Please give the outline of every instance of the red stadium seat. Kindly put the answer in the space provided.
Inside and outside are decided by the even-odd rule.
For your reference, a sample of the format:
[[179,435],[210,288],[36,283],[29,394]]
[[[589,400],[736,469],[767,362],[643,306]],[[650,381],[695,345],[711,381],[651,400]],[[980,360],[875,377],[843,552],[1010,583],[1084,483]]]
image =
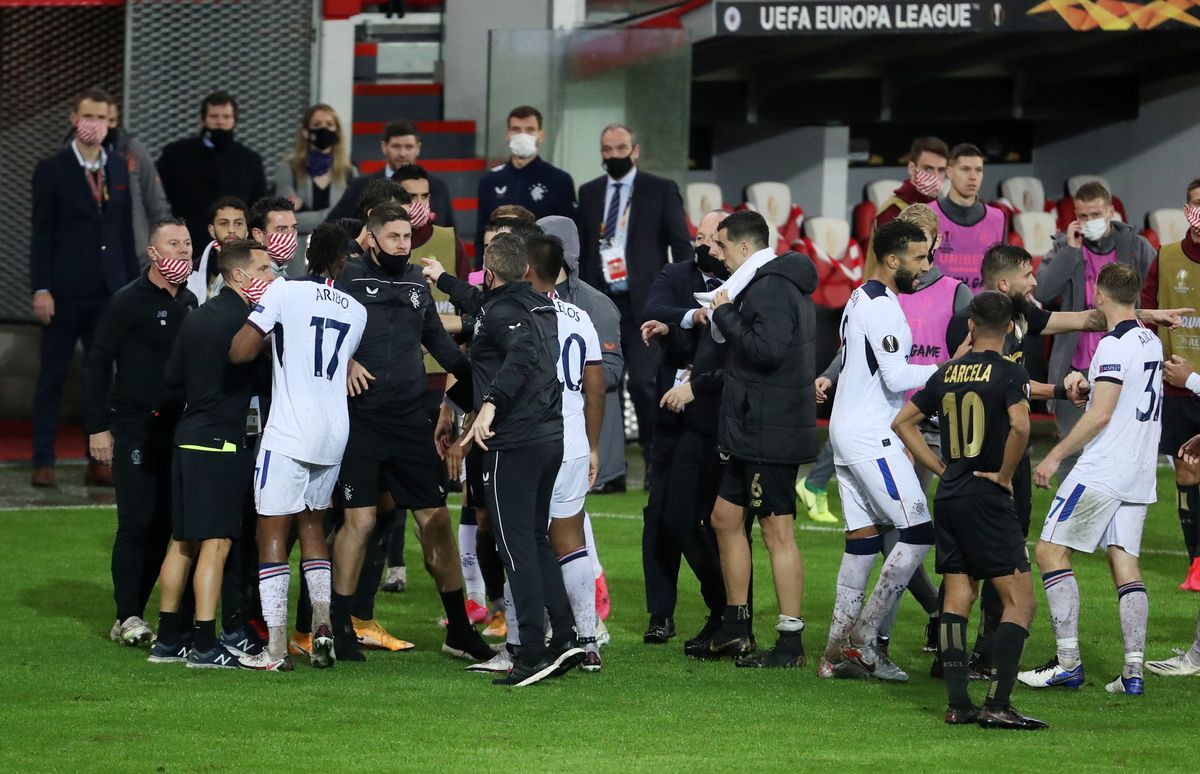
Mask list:
[[868,243],[873,232],[874,222],[878,213],[877,207],[872,201],[862,201],[855,206],[852,213],[852,237],[861,244]]
[[835,309],[844,307],[854,289],[862,282],[864,255],[859,245],[850,235],[850,225],[845,219],[826,217],[814,217],[804,223],[805,250],[811,257],[818,273],[818,287],[813,297],[815,303]]
[[746,188],[747,200],[743,208],[754,210],[762,214],[768,225],[775,229],[779,236],[777,249],[781,252],[790,249],[800,242],[804,213],[800,207],[792,202],[790,187],[783,183],[766,181],[753,184]]

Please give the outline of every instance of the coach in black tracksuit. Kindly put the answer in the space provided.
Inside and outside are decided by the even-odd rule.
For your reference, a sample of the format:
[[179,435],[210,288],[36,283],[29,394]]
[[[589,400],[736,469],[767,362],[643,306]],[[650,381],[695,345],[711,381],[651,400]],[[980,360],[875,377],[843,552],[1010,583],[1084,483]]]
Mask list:
[[[527,265],[524,243],[515,235],[501,234],[493,240],[485,255],[485,293],[470,348],[476,417],[467,437],[485,449],[481,465],[485,499],[495,527],[498,549],[506,569],[519,622],[520,646],[511,677],[500,682],[516,685],[528,684],[582,659],[583,653],[572,643],[572,616],[559,565],[548,536],[550,502],[563,454],[562,388],[557,376],[558,342],[557,310],[525,280]],[[547,654],[543,610],[549,611],[554,638]]]

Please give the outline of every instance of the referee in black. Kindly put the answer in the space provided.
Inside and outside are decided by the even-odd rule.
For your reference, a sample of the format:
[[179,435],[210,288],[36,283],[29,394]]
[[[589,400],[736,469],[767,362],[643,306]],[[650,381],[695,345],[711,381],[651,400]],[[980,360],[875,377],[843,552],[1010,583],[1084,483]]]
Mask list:
[[[915,458],[940,478],[934,501],[937,572],[944,576],[944,600],[940,618],[940,650],[948,697],[947,724],[978,724],[986,728],[1032,730],[1047,728],[1044,722],[1018,714],[1009,704],[1034,607],[1029,558],[1013,495],[1013,478],[1024,455],[1029,437],[1029,379],[1026,369],[1002,356],[1006,336],[1013,330],[1011,299],[1000,291],[985,291],[971,300],[969,326],[973,351],[944,365],[903,409],[891,426]],[[990,579],[1003,604],[1003,613],[992,644],[992,682],[983,709],[974,706],[968,694],[967,619],[978,592],[978,582]],[[942,447],[947,463],[931,450],[917,427],[926,417],[939,414]]]
[[[165,369],[166,384],[182,390],[186,405],[175,431],[172,470],[172,542],[160,574],[159,636],[149,660],[159,663],[186,660],[189,667],[212,668],[238,668],[237,658],[255,655],[262,644],[217,641],[215,626],[215,612],[222,588],[224,567],[233,542],[242,532],[243,514],[254,471],[254,447],[246,433],[246,419],[255,386],[255,373],[262,361],[233,365],[226,356],[234,336],[242,328],[251,309],[254,278],[268,283],[274,279],[271,261],[263,245],[246,239],[225,244],[219,254],[219,269],[225,284],[218,294],[185,318]],[[194,563],[195,620],[190,652],[182,641],[178,608]]]
[[172,436],[183,404],[165,385],[163,366],[170,354],[184,316],[197,307],[197,299],[183,284],[191,273],[192,246],[185,222],[167,218],[152,225],[147,250],[151,262],[141,276],[115,293],[102,315],[84,366],[85,420],[91,455],[102,464],[112,464],[117,504],[117,528],[111,564],[117,619],[109,634],[113,641],[132,646],[150,643],[154,635],[144,618],[145,607],[157,579],[170,536],[170,480]]
[[[586,657],[572,637],[573,618],[557,558],[548,537],[550,504],[563,453],[562,388],[557,376],[558,344],[557,309],[525,279],[529,265],[524,241],[514,234],[498,234],[484,252],[484,302],[476,321],[470,352],[476,418],[459,443],[482,448],[482,479],[487,509],[494,522],[499,553],[507,571],[518,621],[520,644],[511,674],[494,682],[501,685],[524,686],[568,672]],[[545,642],[544,610],[548,611],[554,635],[548,650]]]

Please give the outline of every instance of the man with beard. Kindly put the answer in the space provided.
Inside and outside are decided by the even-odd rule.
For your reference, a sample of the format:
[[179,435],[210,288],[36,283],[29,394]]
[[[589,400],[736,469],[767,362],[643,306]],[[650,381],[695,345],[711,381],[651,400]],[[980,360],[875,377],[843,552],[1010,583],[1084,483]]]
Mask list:
[[218,260],[218,255],[222,245],[233,241],[246,239],[249,235],[247,225],[247,207],[242,200],[232,196],[224,196],[217,199],[210,208],[208,231],[211,241],[206,245],[195,269],[187,281],[187,286],[201,304],[218,294],[223,283],[222,275],[216,271]]

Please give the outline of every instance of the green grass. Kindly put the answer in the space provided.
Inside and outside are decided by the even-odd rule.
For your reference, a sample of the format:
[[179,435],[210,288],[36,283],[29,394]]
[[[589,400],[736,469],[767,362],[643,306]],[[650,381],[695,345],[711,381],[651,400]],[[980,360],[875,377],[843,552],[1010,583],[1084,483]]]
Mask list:
[[[416,642],[417,650],[404,654],[370,653],[369,663],[321,672],[300,664],[293,674],[197,671],[145,663],[145,653],[113,645],[106,637],[112,618],[109,554],[115,519],[112,509],[0,511],[6,546],[0,569],[0,611],[6,624],[0,682],[4,718],[0,762],[7,771],[273,771],[282,770],[529,771],[864,770],[930,768],[941,770],[1195,770],[1195,729],[1200,721],[1200,679],[1148,677],[1146,699],[1108,696],[1102,686],[1119,670],[1122,657],[1115,597],[1102,556],[1080,557],[1075,566],[1083,596],[1081,644],[1090,679],[1081,691],[1040,693],[1018,688],[1016,706],[1051,723],[1049,733],[1012,735],[943,725],[944,686],[926,677],[930,658],[920,652],[923,614],[908,597],[894,636],[893,658],[914,675],[909,685],[817,680],[814,666],[786,672],[745,672],[725,663],[698,663],[682,656],[682,640],[702,623],[697,584],[684,570],[677,618],[681,636],[664,648],[641,644],[645,622],[640,552],[642,493],[592,498],[589,503],[614,603],[609,625],[614,637],[601,675],[576,674],[525,690],[499,689],[440,653],[439,605],[432,584],[421,570],[415,541],[409,541],[410,591],[399,595],[380,594],[378,617],[394,633]],[[1176,590],[1185,568],[1168,470],[1146,527],[1144,567],[1152,608],[1148,656],[1161,658],[1192,639],[1199,597]],[[807,646],[813,655],[823,646],[842,543],[839,532],[810,530],[802,520],[798,537],[806,563]],[[774,605],[764,549],[756,545],[758,637],[770,641]],[[1026,667],[1048,658],[1053,644],[1039,589],[1039,609],[1024,660]],[[1034,523],[1040,525],[1050,494],[1036,493]]]

